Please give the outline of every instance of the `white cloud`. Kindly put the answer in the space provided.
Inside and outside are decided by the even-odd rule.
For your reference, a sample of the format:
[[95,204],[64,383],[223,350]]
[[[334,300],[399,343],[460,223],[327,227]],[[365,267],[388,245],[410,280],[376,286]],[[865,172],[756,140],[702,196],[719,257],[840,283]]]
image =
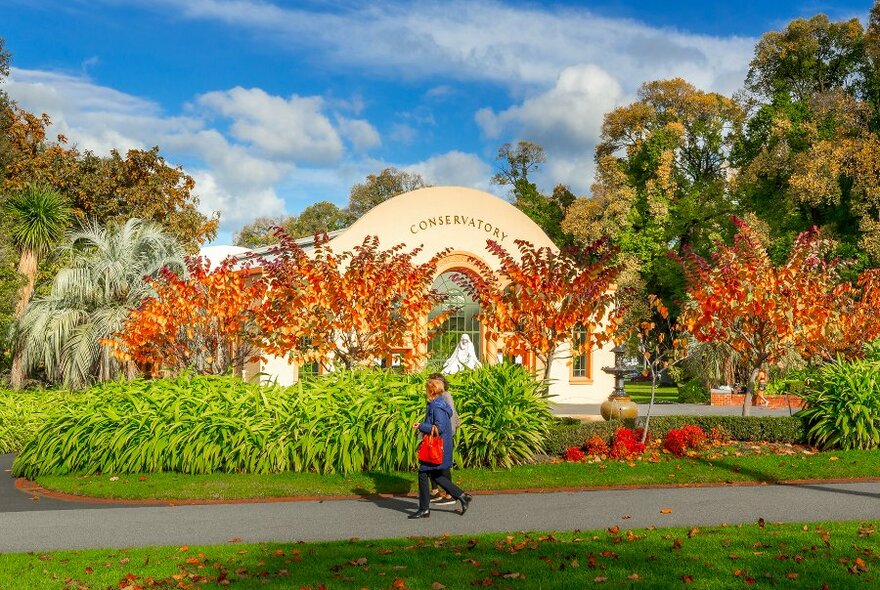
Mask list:
[[224,213],[223,221],[227,232],[232,228],[239,228],[259,216],[275,216],[284,213],[285,209],[284,201],[278,196],[273,187],[241,187],[237,189],[230,189],[228,185],[222,184],[210,170],[195,170],[190,172],[196,183],[201,209],[208,211],[220,211]]
[[251,144],[273,157],[286,157],[313,163],[331,162],[341,157],[343,150],[342,142],[336,130],[323,112],[324,102],[321,97],[302,97],[294,95],[287,99],[269,94],[259,88],[247,89],[236,87],[230,90],[210,92],[202,95],[196,100],[199,105],[233,120],[230,133],[237,139]]
[[529,98],[499,113],[487,108],[478,111],[475,118],[484,134],[493,139],[502,135],[535,142],[543,147],[548,155],[548,165],[543,174],[550,184],[565,183],[582,192],[588,188],[594,169],[592,155],[599,140],[603,115],[616,107],[623,97],[622,89],[616,79],[603,69],[590,63],[566,68],[560,74],[554,86],[545,92]]
[[512,6],[492,0],[427,1],[404,3],[389,1],[343,4],[341,10],[290,8],[260,0],[236,0],[228,3],[218,0],[140,0],[146,6],[162,4],[191,19],[213,20],[259,32],[266,40],[295,51],[306,50],[332,63],[348,65],[390,76],[431,79],[439,75],[462,80],[488,80],[514,88],[532,85],[550,86],[564,68],[581,63],[601,64],[606,71],[614,72],[629,93],[644,81],[681,76],[703,89],[729,93],[741,83],[754,47],[754,39],[739,37],[722,38],[654,27],[629,19],[601,17],[585,8],[521,4]]
[[[87,77],[43,71],[15,69],[3,88],[24,108],[32,112],[49,114],[53,120],[52,134],[61,133],[81,149],[107,155],[111,149],[148,148],[158,144],[169,163],[187,163],[186,169],[195,178],[200,210],[209,215],[216,211],[221,213],[221,239],[227,238],[242,225],[259,216],[285,214],[285,201],[277,192],[282,187],[295,196],[294,179],[316,174],[323,177],[326,190],[339,189],[339,178],[349,178],[342,136],[359,152],[381,145],[380,133],[365,119],[350,119],[337,114],[329,116],[323,112],[326,105],[321,97],[273,97],[262,90],[237,88],[202,95],[186,108],[186,116],[168,116],[157,103],[91,82]],[[228,135],[209,125],[219,115],[232,120]],[[334,102],[333,106],[348,111],[358,110],[363,101],[355,99],[354,103]],[[296,173],[298,166],[311,163],[325,167]]]
[[477,112],[476,119],[486,136],[494,138],[504,131],[514,129],[517,135],[535,141],[549,149],[579,150],[598,139],[604,114],[616,106],[622,94],[620,86],[614,78],[600,67],[590,64],[570,67],[561,72],[554,87],[546,92],[528,99],[497,114],[489,108]]
[[444,154],[434,156],[423,161],[405,166],[405,170],[420,174],[428,184],[435,185],[464,186],[487,190],[492,171],[490,166],[476,155],[457,151],[451,151]]
[[381,145],[381,139],[377,130],[367,121],[363,119],[349,119],[341,116],[337,116],[337,123],[340,132],[352,145],[358,152],[363,152]]

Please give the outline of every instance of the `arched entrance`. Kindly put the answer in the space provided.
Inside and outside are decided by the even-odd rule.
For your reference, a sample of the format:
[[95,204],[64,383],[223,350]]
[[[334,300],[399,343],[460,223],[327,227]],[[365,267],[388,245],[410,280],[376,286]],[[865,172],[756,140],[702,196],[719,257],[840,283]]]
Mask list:
[[433,289],[447,296],[446,301],[435,308],[429,315],[429,319],[436,317],[440,313],[450,309],[454,310],[441,326],[437,334],[428,344],[429,359],[428,364],[429,369],[438,371],[442,368],[445,361],[453,352],[464,334],[469,336],[481,361],[483,360],[483,345],[480,322],[476,317],[480,310],[479,304],[455,281],[454,276],[463,274],[462,269],[450,269],[439,274],[432,285]]

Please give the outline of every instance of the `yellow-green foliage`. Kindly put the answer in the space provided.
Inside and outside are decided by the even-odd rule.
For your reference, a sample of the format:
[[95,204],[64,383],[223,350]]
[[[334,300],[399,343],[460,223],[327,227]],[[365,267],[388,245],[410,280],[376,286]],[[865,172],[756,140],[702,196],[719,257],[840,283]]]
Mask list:
[[[411,426],[425,415],[424,374],[410,376],[377,369],[351,372],[342,371],[285,388],[257,386],[229,376],[183,376],[173,379],[106,383],[92,388],[83,402],[45,423],[17,457],[13,471],[30,478],[42,474],[172,472],[199,474],[218,472],[272,473],[290,470],[327,472],[384,471],[408,469],[416,465],[417,436]],[[453,379],[453,391],[462,419],[456,455],[459,466],[508,465],[529,461],[541,447],[551,419],[543,387],[520,367],[488,367]]]
[[87,395],[54,390],[41,390],[16,392],[0,389],[0,453],[18,452],[52,416],[64,411],[70,406],[81,402]]

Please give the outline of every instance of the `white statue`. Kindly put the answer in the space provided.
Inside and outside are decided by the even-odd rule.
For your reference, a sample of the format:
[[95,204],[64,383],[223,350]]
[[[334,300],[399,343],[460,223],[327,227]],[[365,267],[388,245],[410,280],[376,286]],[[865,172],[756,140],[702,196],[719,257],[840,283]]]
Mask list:
[[468,334],[463,334],[457,347],[445,362],[441,372],[444,374],[453,374],[465,369],[474,369],[482,365],[479,361],[473,344]]

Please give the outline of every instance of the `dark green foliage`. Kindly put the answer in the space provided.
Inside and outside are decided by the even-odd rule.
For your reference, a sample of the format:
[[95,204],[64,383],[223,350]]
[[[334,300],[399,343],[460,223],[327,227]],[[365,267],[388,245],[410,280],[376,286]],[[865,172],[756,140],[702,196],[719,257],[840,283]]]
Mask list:
[[[258,386],[230,376],[183,376],[173,379],[105,383],[92,389],[83,402],[44,424],[15,461],[14,472],[32,478],[39,474],[173,472],[204,474],[215,472],[272,473],[286,471],[340,472],[405,470],[415,466],[418,437],[411,425],[424,417],[424,374],[409,375],[379,370],[339,371],[325,377],[308,380],[289,388]],[[519,366],[501,365],[455,376],[451,388],[463,423],[457,436],[456,459],[460,466],[505,466],[530,461],[540,450],[551,419],[543,387]]]
[[[649,439],[663,439],[669,430],[677,429],[689,424],[698,425],[708,432],[715,428],[719,428],[725,437],[741,441],[759,441],[789,443],[800,443],[804,441],[805,429],[801,420],[796,417],[753,417],[731,416],[651,416]],[[546,454],[559,457],[569,446],[578,446],[597,434],[608,442],[618,427],[634,428],[644,424],[644,416],[635,421],[627,420],[620,421],[579,423],[563,419],[555,421],[545,444]]]
[[710,400],[710,393],[704,382],[699,379],[693,379],[678,385],[678,401],[681,403],[687,403],[694,404],[705,403]]
[[848,362],[839,359],[823,366],[807,384],[803,395],[807,408],[798,413],[808,426],[807,434],[808,440],[821,448],[862,449],[875,449],[880,447],[880,362],[872,360],[860,360]]

